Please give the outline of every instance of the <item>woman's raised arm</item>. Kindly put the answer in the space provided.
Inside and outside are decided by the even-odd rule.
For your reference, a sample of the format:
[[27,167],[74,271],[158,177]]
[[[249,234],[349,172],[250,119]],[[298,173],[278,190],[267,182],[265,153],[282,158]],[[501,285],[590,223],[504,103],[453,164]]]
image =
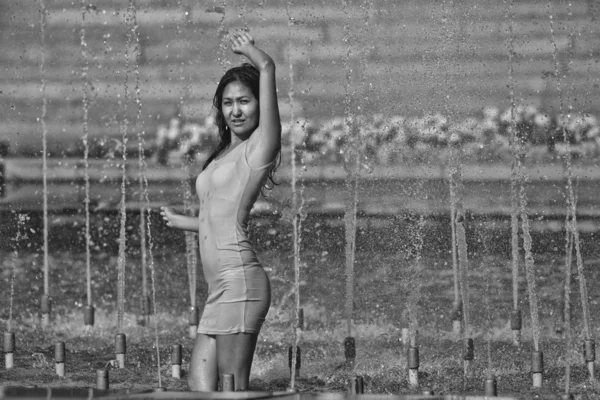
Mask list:
[[248,153],[251,157],[252,167],[260,167],[273,161],[280,149],[281,143],[281,125],[277,97],[275,64],[270,56],[256,46],[251,35],[243,31],[239,31],[231,35],[232,49],[234,53],[243,55],[249,59],[258,70],[260,75],[259,90],[259,109],[260,113],[259,124],[255,132],[251,135]]

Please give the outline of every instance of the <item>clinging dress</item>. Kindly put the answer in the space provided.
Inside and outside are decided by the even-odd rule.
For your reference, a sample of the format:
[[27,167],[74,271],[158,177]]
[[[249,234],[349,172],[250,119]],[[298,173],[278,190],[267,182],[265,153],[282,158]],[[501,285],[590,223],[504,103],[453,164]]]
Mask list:
[[241,333],[255,333],[259,331],[268,311],[270,303],[270,282],[257,257],[248,237],[248,222],[250,211],[267,179],[272,163],[257,169],[250,168],[247,158],[247,139],[222,157],[214,160],[201,172],[196,181],[196,188],[199,199],[199,245],[204,274],[208,287],[208,296],[198,328],[198,333],[212,335]]

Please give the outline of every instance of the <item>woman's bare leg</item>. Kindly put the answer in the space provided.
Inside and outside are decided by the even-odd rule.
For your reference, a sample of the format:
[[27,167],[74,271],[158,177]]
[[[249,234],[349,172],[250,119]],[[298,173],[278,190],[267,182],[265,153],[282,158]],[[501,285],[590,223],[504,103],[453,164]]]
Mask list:
[[217,365],[217,342],[214,336],[207,335],[198,333],[195,339],[190,364],[190,369],[188,375],[188,388],[192,391],[217,391],[217,386],[219,375]]
[[224,373],[230,373],[234,375],[235,386],[235,390],[248,390],[249,379],[252,362],[258,336],[258,333],[236,333],[238,334],[220,335],[216,336],[218,360],[218,368],[219,376]]

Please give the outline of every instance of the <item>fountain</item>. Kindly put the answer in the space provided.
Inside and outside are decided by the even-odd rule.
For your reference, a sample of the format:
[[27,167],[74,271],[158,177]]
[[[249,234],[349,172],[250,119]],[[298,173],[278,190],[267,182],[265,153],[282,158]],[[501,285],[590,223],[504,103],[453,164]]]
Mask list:
[[80,39],[82,63],[81,73],[82,83],[82,92],[83,98],[82,102],[83,110],[83,124],[82,122],[84,154],[83,156],[84,170],[84,185],[85,197],[84,201],[85,213],[85,229],[84,233],[86,245],[86,280],[87,304],[84,310],[84,324],[87,326],[93,326],[95,321],[95,309],[93,304],[92,295],[91,260],[90,205],[90,188],[89,165],[89,131],[88,127],[89,119],[89,109],[88,94],[89,90],[92,85],[88,77],[89,67],[85,29],[86,4],[82,1],[82,20],[80,34]]
[[42,168],[43,190],[43,219],[44,223],[43,230],[44,240],[43,245],[44,267],[44,293],[41,300],[41,322],[42,326],[46,326],[50,323],[51,305],[49,275],[49,267],[48,256],[49,258],[48,232],[49,228],[48,223],[48,186],[47,175],[48,171],[47,160],[47,141],[48,131],[46,123],[47,111],[47,100],[46,91],[47,85],[45,67],[46,62],[45,47],[46,33],[45,35],[46,15],[46,10],[44,0],[40,0],[40,34],[42,47],[41,60],[39,68],[41,78],[42,110],[40,119],[42,130]]
[[[585,343],[584,348],[585,351],[584,356],[589,373],[590,380],[595,382],[595,345],[592,335],[591,321],[589,307],[589,300],[581,253],[581,246],[577,221],[577,202],[573,185],[572,164],[569,139],[567,131],[563,124],[562,128],[563,140],[566,146],[566,151],[564,157],[564,166],[566,179],[567,201],[568,206],[566,228],[569,233],[567,243],[571,252],[571,245],[574,245],[576,256],[577,269],[580,287],[581,305],[582,305]],[[560,100],[559,109],[559,114],[562,119],[564,112],[564,103],[565,101],[562,88],[562,80],[560,68],[558,62],[558,48],[556,42],[551,2],[548,2],[548,13],[553,51],[552,55],[554,66],[554,74],[556,78],[556,85]],[[571,117],[572,107],[570,104],[567,117]],[[571,15],[570,3],[568,9],[568,15]],[[567,259],[570,259],[572,252],[567,255]],[[572,32],[569,36],[573,37]]]
[[[230,29],[247,28],[276,61],[282,103],[284,134],[283,161],[277,177],[282,183],[258,200],[250,229],[260,258],[272,280],[273,305],[258,340],[250,387],[267,395],[325,397],[321,392],[384,393],[396,397],[437,392],[468,396],[599,395],[595,380],[596,288],[586,282],[594,280],[599,226],[597,198],[600,102],[592,95],[597,83],[594,5],[547,1],[542,11],[535,2],[448,0],[438,3],[341,0],[334,5],[316,0],[278,4],[266,0],[204,2],[118,1],[107,4],[39,2],[39,10],[25,2],[2,5],[1,21],[11,27],[6,54],[25,47],[17,85],[8,66],[0,72],[0,83],[15,109],[3,108],[11,151],[0,159],[4,191],[0,206],[4,223],[0,230],[0,319],[7,324],[4,340],[5,366],[0,377],[10,388],[28,380],[37,385],[94,387],[131,397],[124,390],[169,389],[150,397],[169,397],[186,388],[185,377],[202,300],[198,289],[196,236],[166,232],[153,210],[161,204],[182,204],[185,213],[194,214],[193,182],[209,146],[214,127],[202,118],[219,75],[234,63],[225,38]],[[166,166],[154,161],[158,150],[151,135],[174,105],[187,116],[181,123],[198,133],[200,151],[192,158],[167,157]],[[41,48],[26,35],[24,22],[39,29]],[[73,306],[84,307],[84,327],[73,323]],[[32,321],[41,296],[43,331]],[[222,390],[230,390],[233,376],[222,375]],[[136,133],[137,161],[127,144]],[[43,132],[27,144],[29,128]],[[139,324],[128,323],[140,309]],[[12,392],[0,385],[0,398]],[[570,302],[577,291],[580,307]],[[141,308],[125,306],[141,299]]]
[[304,198],[301,189],[298,193],[297,186],[298,179],[296,153],[296,139],[293,134],[296,123],[297,123],[294,112],[294,68],[291,53],[291,34],[294,20],[291,14],[289,1],[286,6],[286,11],[288,19],[288,42],[289,82],[288,99],[290,111],[290,145],[291,163],[292,219],[294,271],[294,306],[292,322],[292,344],[289,349],[290,386],[290,390],[295,390],[296,384],[296,380],[300,372],[301,360],[301,351],[299,346],[301,329],[300,320],[301,301],[300,298],[300,275],[301,259],[300,255],[302,228],[302,210]]

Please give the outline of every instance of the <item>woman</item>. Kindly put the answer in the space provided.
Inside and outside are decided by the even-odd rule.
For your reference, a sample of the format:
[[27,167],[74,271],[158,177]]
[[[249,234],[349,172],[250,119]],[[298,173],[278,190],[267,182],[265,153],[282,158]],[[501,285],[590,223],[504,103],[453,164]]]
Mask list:
[[219,83],[213,101],[219,133],[219,142],[216,150],[207,160],[201,173],[197,178],[196,187],[199,198],[199,217],[195,218],[174,213],[172,209],[163,207],[161,214],[169,226],[198,233],[203,270],[208,286],[208,295],[193,348],[188,379],[189,389],[199,391],[216,391],[219,378],[224,372],[234,374],[235,390],[247,390],[251,365],[258,335],[270,304],[270,282],[257,258],[248,237],[247,226],[250,211],[262,189],[273,174],[281,143],[281,128],[276,91],[275,64],[267,54],[254,45],[254,40],[248,33],[239,31],[230,36],[232,51],[249,59],[253,65],[247,64],[228,70]]

